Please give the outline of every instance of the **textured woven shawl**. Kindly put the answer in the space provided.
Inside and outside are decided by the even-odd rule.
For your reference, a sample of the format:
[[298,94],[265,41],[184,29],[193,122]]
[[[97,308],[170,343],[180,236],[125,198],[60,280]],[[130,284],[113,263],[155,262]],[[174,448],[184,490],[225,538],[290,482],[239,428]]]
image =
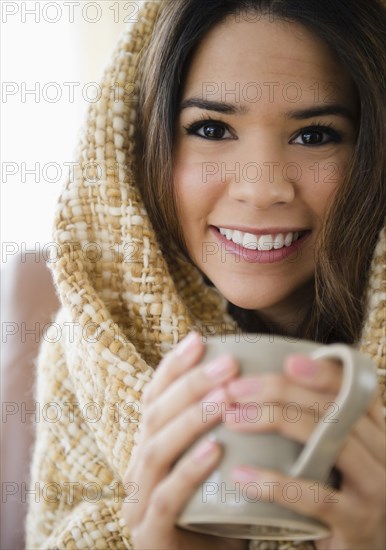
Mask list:
[[[122,517],[123,477],[129,462],[141,413],[141,393],[163,355],[172,348],[193,328],[202,332],[237,329],[235,322],[228,314],[226,301],[215,288],[206,285],[199,271],[187,262],[176,260],[173,271],[162,255],[132,173],[135,124],[135,99],[124,100],[125,84],[136,81],[138,55],[149,39],[162,2],[145,2],[142,6],[138,21],[121,36],[101,82],[102,97],[90,106],[74,161],[74,171],[66,181],[58,201],[53,230],[55,252],[48,263],[62,304],[41,345],[38,360],[36,397],[41,413],[31,471],[31,493],[26,528],[27,548],[109,548],[113,549],[132,548],[129,531]],[[368,311],[358,348],[373,358],[379,368],[380,383],[385,383],[382,368],[384,357],[383,336],[385,284],[382,280],[386,233],[381,232],[374,254],[368,286]],[[291,542],[274,546],[292,548]],[[298,548],[312,547],[311,543],[302,543]]]

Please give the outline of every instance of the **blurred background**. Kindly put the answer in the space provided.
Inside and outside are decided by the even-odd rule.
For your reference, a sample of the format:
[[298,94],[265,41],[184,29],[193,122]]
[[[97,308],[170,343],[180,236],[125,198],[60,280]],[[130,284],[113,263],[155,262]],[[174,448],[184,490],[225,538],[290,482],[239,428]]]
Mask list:
[[99,82],[121,32],[137,20],[141,2],[100,0],[95,2],[66,0],[48,1],[4,1],[0,2],[1,18],[1,194],[0,199],[1,239],[0,260],[2,345],[1,350],[1,389],[2,411],[1,436],[1,550],[24,549],[24,522],[28,497],[30,462],[34,439],[35,424],[39,421],[34,395],[36,360],[44,328],[52,322],[59,305],[49,272],[45,265],[44,247],[52,241],[51,233],[57,198],[69,172],[69,163],[74,161],[79,132],[90,104],[98,98]]
[[13,249],[24,246],[28,249],[51,241],[51,227],[56,199],[69,168],[65,163],[72,162],[78,132],[88,107],[97,97],[99,79],[122,29],[136,19],[140,2],[100,0],[96,2],[80,1],[18,1],[1,1],[1,72],[2,88],[1,111],[2,174],[1,183],[1,267],[5,264]]

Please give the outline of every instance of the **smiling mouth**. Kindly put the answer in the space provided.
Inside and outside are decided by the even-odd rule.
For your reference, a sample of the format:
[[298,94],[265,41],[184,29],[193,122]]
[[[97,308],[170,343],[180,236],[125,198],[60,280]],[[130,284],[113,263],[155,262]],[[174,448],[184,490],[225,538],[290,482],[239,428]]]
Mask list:
[[252,250],[264,251],[277,250],[288,247],[312,231],[309,230],[297,231],[284,233],[266,234],[259,235],[232,229],[220,227],[212,226],[215,229],[229,241],[244,248]]

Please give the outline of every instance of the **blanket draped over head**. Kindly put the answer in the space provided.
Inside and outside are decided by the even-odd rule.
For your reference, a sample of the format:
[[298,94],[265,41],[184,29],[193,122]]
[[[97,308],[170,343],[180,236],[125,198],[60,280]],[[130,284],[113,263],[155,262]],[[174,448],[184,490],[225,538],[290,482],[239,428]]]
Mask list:
[[[129,531],[122,516],[123,478],[129,462],[141,413],[141,393],[163,355],[175,346],[193,327],[202,332],[209,327],[236,329],[235,321],[228,315],[226,301],[215,288],[209,287],[195,267],[178,259],[172,269],[163,256],[135,183],[132,170],[136,113],[135,96],[127,97],[127,83],[136,82],[138,55],[149,39],[162,2],[143,2],[137,23],[123,32],[101,82],[101,98],[90,106],[75,159],[73,174],[66,181],[59,198],[54,224],[55,255],[48,261],[62,305],[46,333],[39,351],[36,396],[40,412],[31,471],[31,493],[26,528],[26,548],[108,548],[113,549],[132,548]],[[378,367],[380,385],[384,384],[383,360],[384,282],[382,278],[386,234],[382,231],[375,249],[367,289],[368,307],[360,341],[356,347],[373,358]],[[313,548],[313,543],[303,543],[298,548]],[[290,541],[284,548],[295,548]]]

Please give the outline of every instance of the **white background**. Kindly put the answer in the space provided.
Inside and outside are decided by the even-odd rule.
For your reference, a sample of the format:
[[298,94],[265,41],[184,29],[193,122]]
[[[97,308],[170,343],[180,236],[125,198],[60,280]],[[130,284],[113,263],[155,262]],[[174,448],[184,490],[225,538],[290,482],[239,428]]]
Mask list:
[[[65,163],[74,161],[74,149],[77,143],[77,137],[88,107],[98,91],[97,84],[100,79],[104,68],[111,56],[113,48],[123,29],[136,19],[140,2],[110,1],[89,2],[82,0],[77,2],[55,1],[19,1],[9,2],[2,0],[1,5],[1,73],[2,86],[1,109],[1,237],[0,266],[4,267],[10,257],[9,251],[15,249],[21,252],[26,249],[42,250],[44,244],[51,242],[51,231],[57,197],[68,173]],[[73,99],[70,90],[71,86],[64,86],[65,82],[78,83],[73,88]],[[36,95],[24,92],[32,89],[37,90]],[[36,169],[36,175],[27,171]],[[9,170],[15,170],[15,174],[10,174]],[[59,176],[59,182],[53,182]]]

